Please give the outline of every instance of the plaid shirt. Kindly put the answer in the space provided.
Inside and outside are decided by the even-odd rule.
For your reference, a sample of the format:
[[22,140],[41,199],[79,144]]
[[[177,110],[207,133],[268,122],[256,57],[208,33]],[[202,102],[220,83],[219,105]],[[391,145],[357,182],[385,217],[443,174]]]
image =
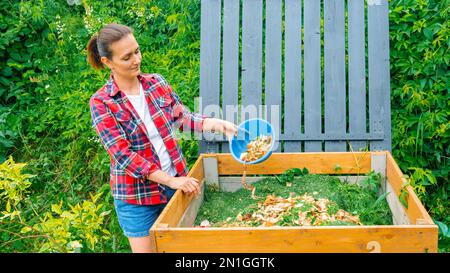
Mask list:
[[[150,205],[166,203],[168,198],[162,193],[164,186],[145,178],[151,173],[161,169],[160,161],[156,152],[148,137],[145,125],[130,102],[125,94],[120,92],[112,74],[108,82],[90,98],[90,107],[92,122],[102,144],[110,156],[110,184],[113,197],[133,204],[143,204]],[[190,112],[182,103],[179,97],[161,75],[155,74],[142,74],[137,77],[142,85],[151,116],[155,125],[158,129],[167,150],[179,176],[186,176],[188,172],[186,161],[182,154],[182,151],[175,138],[175,129],[179,128],[202,133],[202,127],[205,116]]]

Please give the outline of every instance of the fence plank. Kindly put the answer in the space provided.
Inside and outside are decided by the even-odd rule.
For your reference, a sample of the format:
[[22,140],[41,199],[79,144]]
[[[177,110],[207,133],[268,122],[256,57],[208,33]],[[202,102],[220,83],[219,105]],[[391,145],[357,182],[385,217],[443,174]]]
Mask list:
[[[277,137],[281,134],[281,110],[282,100],[281,96],[282,62],[282,2],[279,0],[267,0],[266,5],[266,22],[265,63],[265,103],[267,106],[267,112],[266,119],[271,123]],[[278,141],[277,146],[274,152],[281,152],[281,146]],[[278,111],[277,108],[272,109],[271,106],[278,106]]]
[[[209,114],[204,109],[213,104],[218,105],[220,100],[220,56],[221,4],[221,0],[201,0],[201,19],[200,66],[200,95],[202,99],[202,113]],[[214,152],[219,152],[219,144],[203,141],[200,141],[199,153]]]
[[[324,0],[324,90],[325,134],[330,133],[346,133],[346,77],[345,73],[346,69],[345,64],[345,27],[344,0]],[[345,140],[325,141],[325,151],[346,151],[346,144]]]
[[[366,102],[365,49],[365,24],[364,20],[365,16],[364,0],[354,0],[352,1],[348,1],[348,61],[349,95],[349,133],[366,133]],[[350,144],[353,151],[358,151],[366,146],[366,141],[351,141]]]
[[[297,0],[286,0],[285,3],[285,79],[284,128],[284,133],[301,133],[301,57],[301,27],[301,1]],[[284,152],[301,152],[301,145],[300,141],[290,141],[284,143]]]
[[[284,134],[279,137],[286,139],[285,151],[300,151],[300,143],[305,139],[305,151],[322,151],[322,141],[325,141],[325,151],[346,151],[346,138],[334,140],[334,136],[352,136],[350,143],[354,151],[364,148],[369,141],[359,141],[363,135],[371,136],[370,150],[391,150],[391,144],[388,2],[387,0],[367,1],[368,34],[365,33],[364,0],[347,1],[343,0],[268,0],[264,1],[256,0],[201,0],[201,56],[200,79],[201,111],[205,114],[211,114],[204,109],[213,104],[218,105],[221,98],[220,89],[223,89],[222,102],[223,118],[235,122],[250,118],[261,117],[260,108],[264,84],[266,113],[265,118],[275,126],[277,135],[281,133],[281,115],[272,118],[271,105],[280,106],[279,110],[285,110],[284,125]],[[324,3],[324,97],[325,127],[322,135],[321,74],[321,2]],[[345,22],[345,3],[348,4],[348,72],[349,133],[346,132]],[[220,146],[223,152],[228,152],[228,143],[206,142],[201,140],[199,152],[218,152]],[[301,86],[302,73],[301,69],[302,57],[304,62],[304,133],[301,132]],[[239,98],[239,76],[241,72],[242,88],[242,114],[247,114],[237,119],[239,113],[233,114]],[[283,2],[285,9],[285,59],[282,54]],[[365,35],[368,35],[368,80],[366,80],[365,54]],[[301,50],[301,24],[302,12],[304,17],[304,52],[303,57]],[[285,70],[284,91],[285,109],[281,109],[282,95],[282,64]],[[262,81],[263,33],[265,27],[265,48],[264,83]],[[239,46],[239,16],[242,3],[242,44]],[[366,81],[369,83],[369,117],[366,112]],[[223,43],[221,46],[221,12],[223,2]],[[242,45],[242,68],[239,72],[239,49]],[[366,133],[366,118],[369,118],[370,132]],[[222,83],[220,82],[221,60],[223,65]],[[266,4],[266,13],[263,17],[263,4]],[[376,140],[382,135],[385,140]],[[223,49],[223,60],[219,59]],[[267,21],[263,27],[263,18]],[[220,116],[217,111],[214,116]]]
[[[239,0],[228,0],[224,1],[223,36],[223,56],[222,101],[222,110],[224,114],[223,117],[230,122],[237,123],[237,111],[234,111],[238,103],[238,81],[239,43],[239,15],[240,5]],[[222,143],[222,152],[229,152],[229,146],[228,142]]]
[[[304,101],[304,122],[305,134],[311,133],[316,134],[321,134],[321,69],[320,65],[321,61],[321,48],[320,41],[321,37],[320,30],[320,1],[314,0],[305,0],[304,3]],[[305,141],[305,152],[322,151],[322,144],[318,141]]]
[[389,32],[388,9],[388,0],[368,1],[368,56],[369,88],[369,106],[370,132],[384,132],[385,140],[381,141],[376,141],[370,142],[370,150],[391,150],[391,131],[390,108],[390,84],[389,61]]
[[243,112],[241,116],[242,120],[259,117],[257,112],[262,100],[262,1],[258,0],[247,0],[243,2],[242,49],[242,100]]

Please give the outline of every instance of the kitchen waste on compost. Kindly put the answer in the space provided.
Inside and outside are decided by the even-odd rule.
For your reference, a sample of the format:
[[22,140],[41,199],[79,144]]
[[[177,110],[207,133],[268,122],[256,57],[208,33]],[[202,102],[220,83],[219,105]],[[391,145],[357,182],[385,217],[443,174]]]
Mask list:
[[[305,172],[298,176],[292,176],[292,170],[285,171],[284,175],[264,178],[250,185],[245,184],[243,188],[235,192],[226,192],[209,185],[206,186],[205,197],[197,215],[195,226],[200,227],[249,227],[290,226],[369,225],[392,225],[392,215],[386,200],[386,194],[378,195],[378,189],[367,183],[361,178],[361,186],[344,182],[334,176],[327,175],[309,174],[305,168]],[[245,176],[243,176],[243,185],[245,182]]]

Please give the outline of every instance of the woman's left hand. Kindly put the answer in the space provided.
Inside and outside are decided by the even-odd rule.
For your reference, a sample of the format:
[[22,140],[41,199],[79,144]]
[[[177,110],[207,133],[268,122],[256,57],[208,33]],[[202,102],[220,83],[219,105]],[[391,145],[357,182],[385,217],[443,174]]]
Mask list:
[[233,135],[237,136],[238,131],[237,127],[234,123],[224,120],[213,118],[208,118],[204,120],[203,129],[205,131],[209,131],[214,132],[218,131],[223,133],[224,134],[230,139]]

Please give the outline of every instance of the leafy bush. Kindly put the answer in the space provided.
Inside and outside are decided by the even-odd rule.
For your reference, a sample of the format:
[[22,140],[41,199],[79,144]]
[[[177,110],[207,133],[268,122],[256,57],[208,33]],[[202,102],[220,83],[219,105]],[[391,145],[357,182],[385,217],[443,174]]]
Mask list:
[[[27,174],[21,174],[22,170],[25,166],[25,164],[16,164],[11,157],[0,165],[0,210],[3,206],[5,210],[1,212],[3,215],[0,220],[8,217],[13,219],[20,214],[16,207],[24,198],[27,193],[27,191],[31,184],[28,180],[34,176]],[[12,212],[11,206],[15,209]]]
[[[29,179],[35,175],[23,174],[22,170],[27,165],[16,163],[11,157],[0,165],[0,216],[2,243],[1,247],[12,245],[16,251],[23,247],[32,252],[80,252],[83,247],[85,252],[96,250],[96,246],[100,240],[108,240],[110,232],[103,227],[105,217],[112,211],[102,209],[103,204],[95,204],[103,192],[94,196],[90,193],[91,201],[83,201],[81,205],[79,203],[70,207],[70,211],[62,211],[63,201],[58,204],[51,205],[51,212],[46,212],[43,216],[34,209],[34,203],[27,197],[28,189],[31,185]],[[34,211],[30,214],[25,211],[30,208]]]
[[110,232],[104,228],[103,223],[105,216],[109,214],[112,210],[102,211],[103,204],[97,205],[96,203],[101,193],[94,196],[91,195],[91,201],[83,201],[81,205],[70,206],[70,210],[62,210],[63,202],[61,201],[58,205],[54,204],[51,207],[51,212],[46,212],[43,218],[39,217],[41,222],[31,226],[25,226],[20,232],[27,234],[31,233],[39,235],[45,240],[35,240],[32,245],[40,252],[80,252],[83,247],[89,251],[96,251],[96,246],[100,240],[108,240],[110,237]]
[[448,51],[450,47],[449,0],[406,0],[404,1],[390,1],[390,34],[391,50],[390,54],[391,72],[391,90],[393,137],[393,153],[403,172],[409,175],[410,182],[428,209],[432,217],[448,224],[450,223],[450,189],[449,174],[450,166],[449,162],[450,150],[450,91],[449,71],[450,55]]

